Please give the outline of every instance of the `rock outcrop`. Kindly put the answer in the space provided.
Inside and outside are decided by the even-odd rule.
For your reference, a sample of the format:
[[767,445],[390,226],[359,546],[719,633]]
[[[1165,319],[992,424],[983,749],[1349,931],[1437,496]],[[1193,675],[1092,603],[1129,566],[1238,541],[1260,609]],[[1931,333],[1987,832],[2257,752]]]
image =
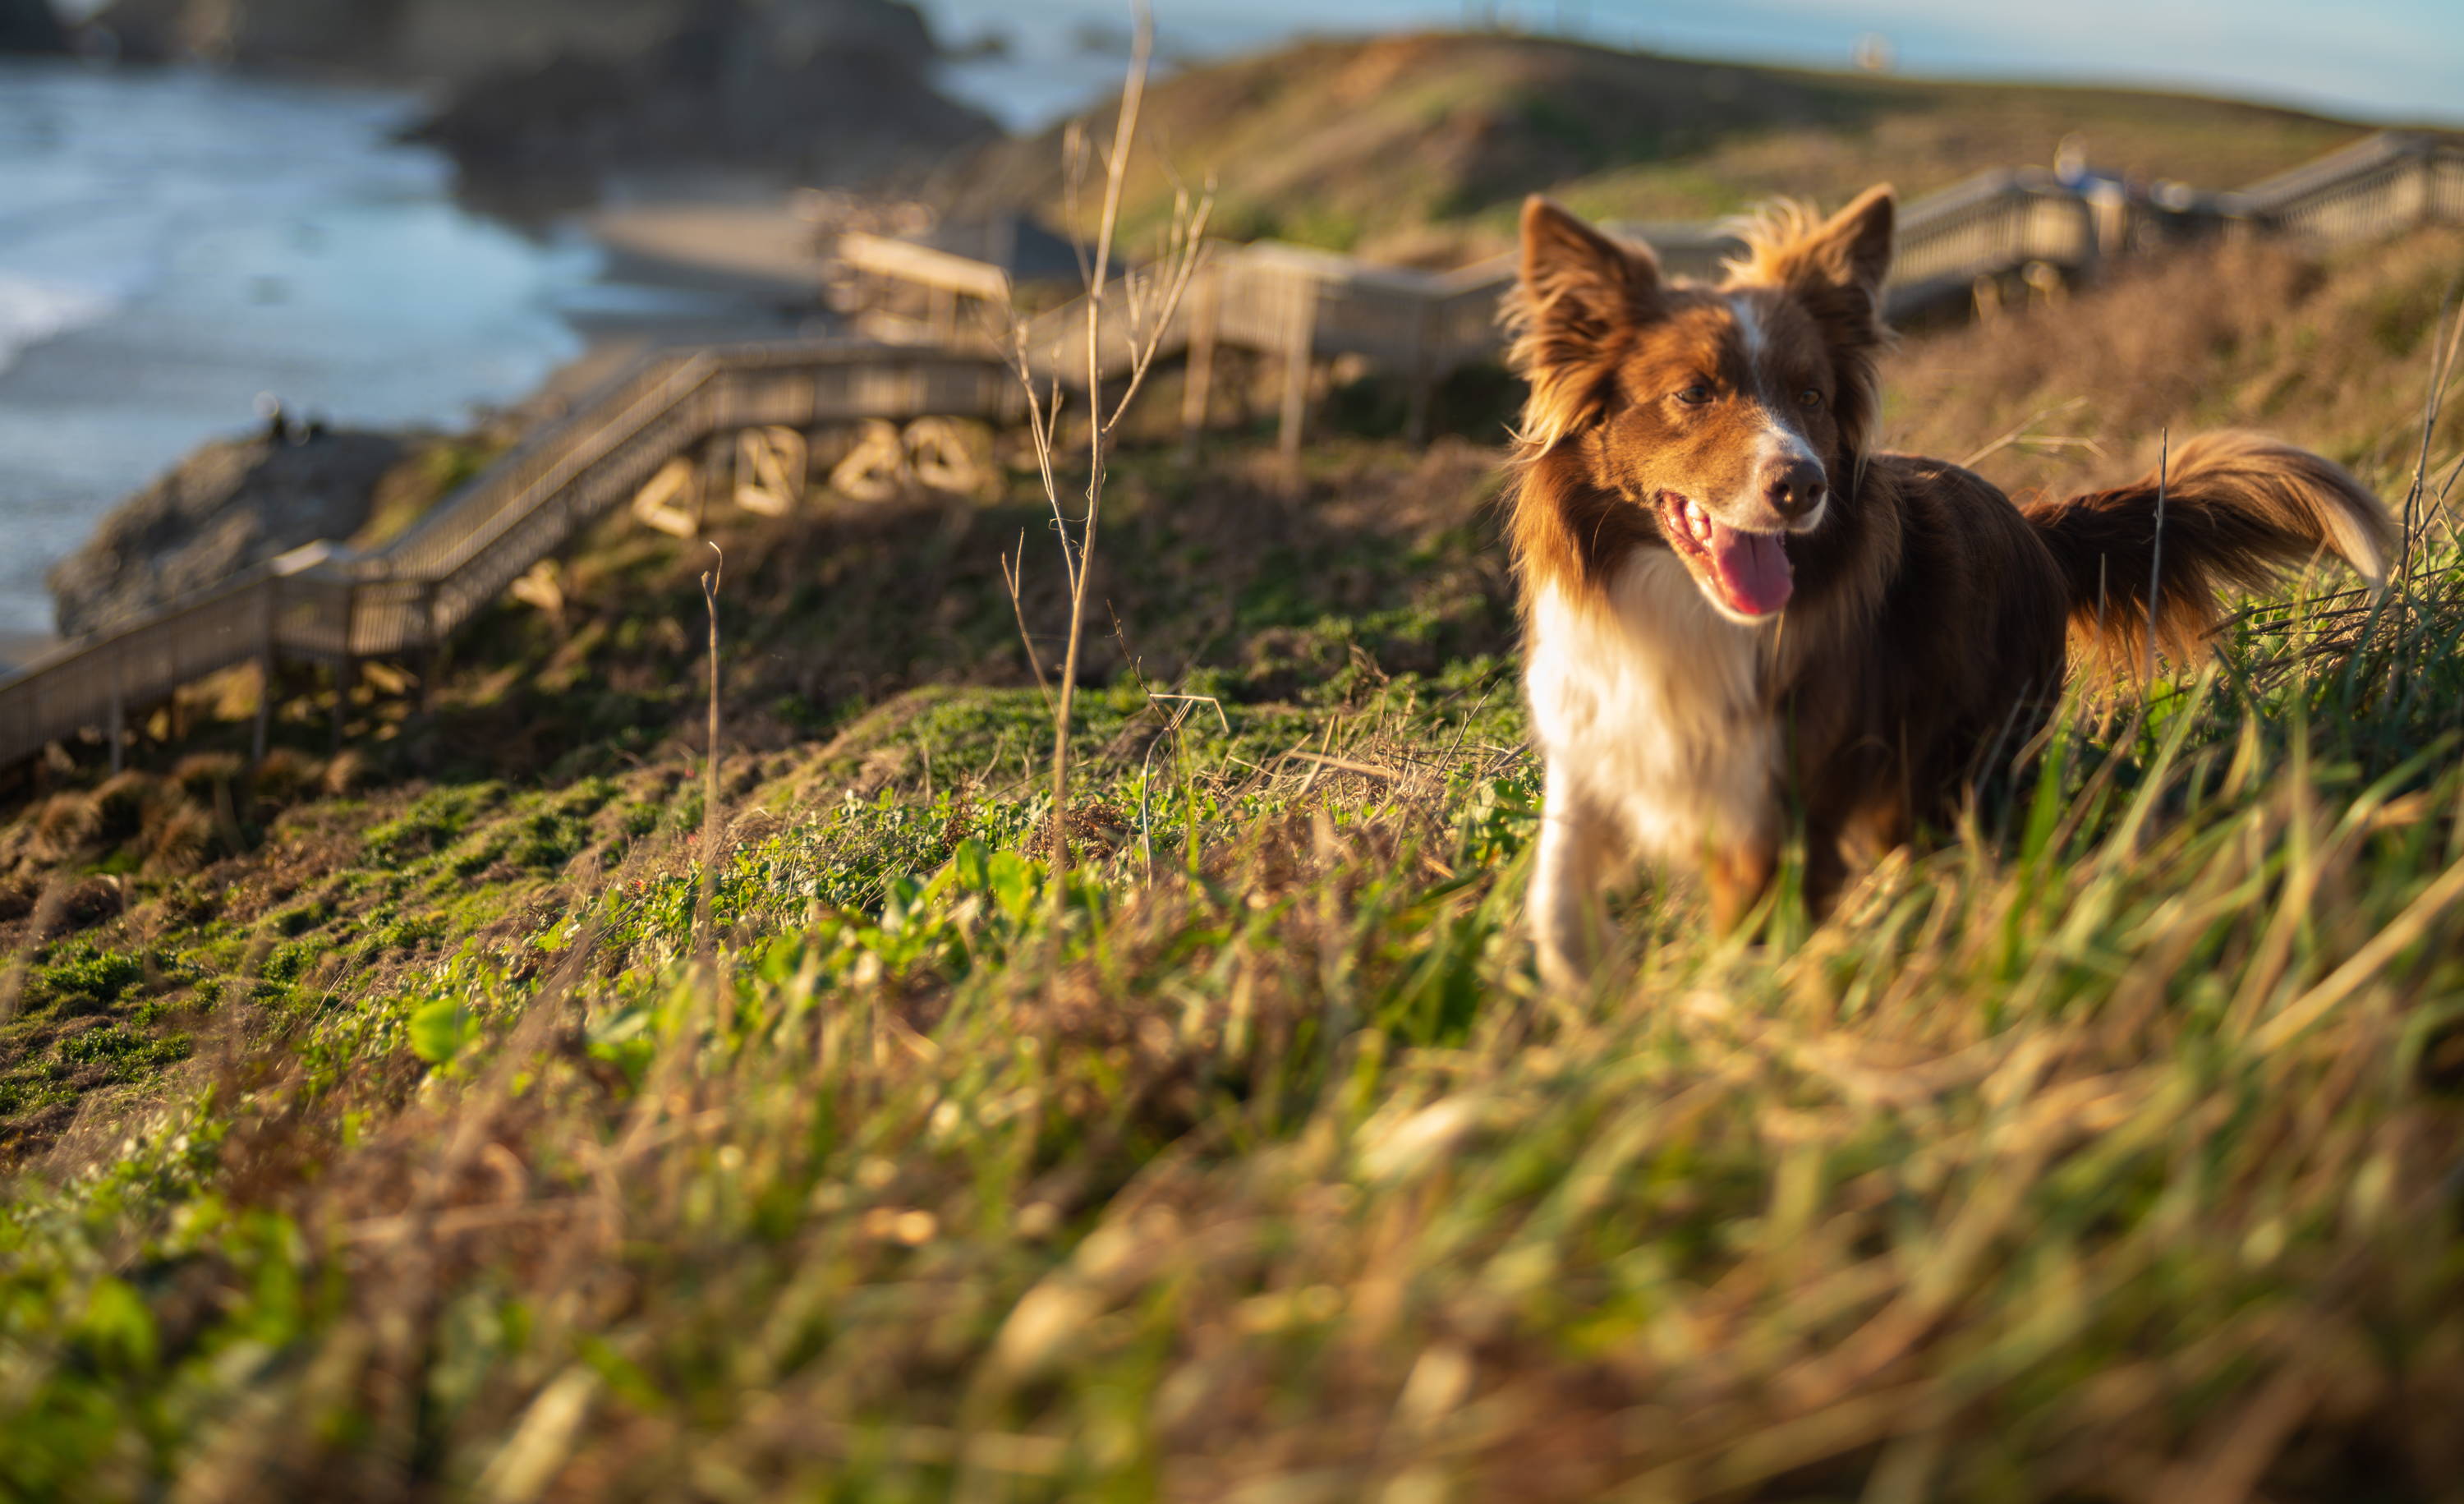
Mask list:
[[201,58],[243,68],[334,74],[442,88],[443,106],[415,133],[445,147],[472,173],[495,179],[597,174],[615,169],[715,163],[773,170],[822,184],[855,184],[905,161],[925,161],[999,136],[988,118],[941,97],[929,75],[940,53],[920,12],[903,0],[117,0],[98,17],[125,58]]
[[347,539],[366,521],[378,484],[406,453],[402,439],[374,431],[331,431],[296,442],[264,436],[207,445],[109,513],[84,546],[54,566],[48,575],[58,630],[66,637],[82,634],[220,583],[240,570],[319,539]]
[[674,25],[690,0],[112,0],[94,19],[114,36],[121,57],[146,61],[198,59],[253,69],[341,72],[398,82],[450,83],[467,80],[512,60],[536,61],[578,46],[623,54],[649,46]]
[[50,0],[0,0],[0,54],[57,55],[69,51],[67,33]]
[[928,75],[937,54],[921,18],[911,8],[886,0],[702,0],[656,43],[627,56],[575,47],[540,62],[504,66],[462,86],[417,134],[449,149],[467,169],[483,176],[583,175],[614,168],[717,162],[773,168],[816,185],[848,185],[993,139],[1000,133],[988,119],[937,94]]

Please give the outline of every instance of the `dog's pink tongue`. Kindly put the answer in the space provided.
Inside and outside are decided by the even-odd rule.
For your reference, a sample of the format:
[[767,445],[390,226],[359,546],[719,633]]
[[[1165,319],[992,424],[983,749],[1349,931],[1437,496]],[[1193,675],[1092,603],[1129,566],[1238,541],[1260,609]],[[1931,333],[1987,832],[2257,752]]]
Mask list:
[[1742,614],[1758,616],[1776,612],[1788,602],[1793,590],[1792,569],[1780,535],[1740,532],[1714,521],[1707,544],[1722,593],[1729,607]]

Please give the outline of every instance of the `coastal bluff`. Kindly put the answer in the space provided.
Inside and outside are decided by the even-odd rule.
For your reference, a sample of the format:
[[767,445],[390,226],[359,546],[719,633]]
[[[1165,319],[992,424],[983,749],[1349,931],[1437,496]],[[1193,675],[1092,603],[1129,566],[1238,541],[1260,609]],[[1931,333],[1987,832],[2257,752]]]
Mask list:
[[114,0],[93,17],[115,37],[121,56],[139,61],[203,59],[253,70],[338,72],[393,83],[455,85],[513,67],[533,66],[561,55],[623,58],[645,55],[686,28],[717,20],[763,18],[771,28],[836,41],[861,41],[868,50],[929,58],[935,48],[921,14],[897,0],[788,0],[780,4],[750,4],[737,0]]
[[844,184],[997,137],[989,119],[938,94],[930,77],[941,52],[920,11],[896,0],[116,0],[95,17],[121,57],[137,62],[198,59],[253,72],[335,77],[429,89],[440,102],[411,134],[447,149],[469,173],[484,178],[589,177],[622,169],[711,164],[769,170],[814,182]]

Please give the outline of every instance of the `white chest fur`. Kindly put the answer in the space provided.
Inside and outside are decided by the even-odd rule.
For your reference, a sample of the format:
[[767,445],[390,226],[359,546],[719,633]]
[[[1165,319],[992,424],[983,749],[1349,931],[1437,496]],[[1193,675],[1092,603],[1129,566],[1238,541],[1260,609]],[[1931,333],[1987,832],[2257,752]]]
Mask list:
[[1587,814],[1613,826],[1620,845],[1661,865],[1686,862],[1741,843],[1770,843],[1777,834],[1776,777],[1781,739],[1760,688],[1769,630],[1727,622],[1710,608],[1678,559],[1662,549],[1644,549],[1620,567],[1605,605],[1582,609],[1555,590],[1544,590],[1533,605],[1526,677],[1536,737],[1549,766],[1551,799],[1570,794],[1586,808],[1551,811],[1559,820]]

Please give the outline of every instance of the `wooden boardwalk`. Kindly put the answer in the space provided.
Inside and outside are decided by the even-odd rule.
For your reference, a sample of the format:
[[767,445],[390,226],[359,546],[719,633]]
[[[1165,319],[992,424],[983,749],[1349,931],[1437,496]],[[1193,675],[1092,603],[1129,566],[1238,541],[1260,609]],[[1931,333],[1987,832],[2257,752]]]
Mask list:
[[[222,586],[61,649],[0,681],[0,766],[38,755],[47,745],[99,732],[117,753],[132,716],[208,675],[244,664],[301,660],[332,664],[346,676],[359,659],[422,655],[670,464],[715,437],[753,430],[939,416],[1013,420],[1023,406],[1016,375],[993,339],[954,315],[933,344],[828,342],[723,347],[647,358],[590,395],[385,547],[361,555],[321,542],[242,573]],[[1420,413],[1438,379],[1498,354],[1497,299],[1514,276],[1510,257],[1441,274],[1376,266],[1329,253],[1268,243],[1214,249],[1160,342],[1192,362],[1190,423],[1202,426],[1211,353],[1229,344],[1283,358],[1287,446],[1295,447],[1312,362],[1353,355],[1410,381]],[[2076,274],[2143,247],[2163,231],[2150,206],[2064,188],[2040,173],[1991,172],[1903,208],[1890,300],[1896,314],[1965,294],[1981,281],[2039,265]],[[2380,237],[2429,222],[2464,223],[2464,146],[2446,137],[2377,136],[2225,199],[2230,224],[2332,242]],[[878,240],[857,250],[878,273],[913,276],[958,299],[998,300],[1007,290],[997,270],[938,252],[916,257]],[[1023,346],[1037,374],[1066,381],[1084,369],[1084,299],[1029,323]],[[1656,244],[1672,272],[1707,275],[1736,245],[1715,227],[1621,227]],[[1116,287],[1106,302],[1106,362],[1117,372],[1133,347],[1127,293]]]
[[536,434],[385,548],[356,556],[335,544],[316,543],[236,576],[222,586],[67,647],[0,682],[0,764],[35,755],[49,743],[95,731],[116,740],[132,714],[208,675],[245,664],[306,659],[345,669],[361,658],[415,656],[434,647],[591,522],[633,496],[660,467],[713,436],[769,424],[798,427],[870,418],[901,420],[937,413],[1004,420],[1022,405],[1014,376],[983,355],[834,343],[727,347],[645,359],[583,401],[569,416]]

